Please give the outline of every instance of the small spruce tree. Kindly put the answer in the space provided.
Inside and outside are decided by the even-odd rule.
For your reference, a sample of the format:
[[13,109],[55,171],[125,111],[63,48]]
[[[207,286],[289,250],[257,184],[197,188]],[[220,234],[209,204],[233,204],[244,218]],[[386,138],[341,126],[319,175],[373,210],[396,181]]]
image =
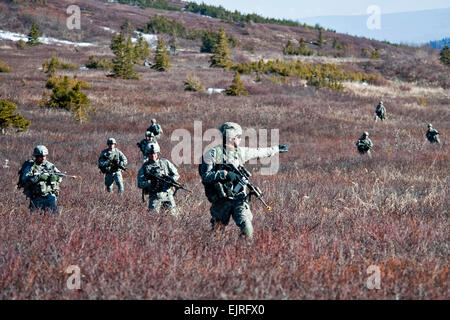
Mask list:
[[450,51],[449,46],[445,46],[440,52],[440,59],[442,63],[448,67],[450,67]]
[[332,48],[338,50],[342,50],[343,48],[342,44],[341,44],[339,39],[338,38],[334,38]]
[[[14,127],[21,131],[26,131],[30,124],[30,121],[26,120],[23,116],[14,112],[17,110],[17,106],[11,102],[7,100],[0,99],[0,128],[3,135],[6,128],[10,127]],[[1,98],[1,93],[0,96]]]
[[213,49],[213,55],[210,60],[211,66],[216,67],[221,67],[226,69],[230,69],[233,65],[229,43],[229,40],[223,28],[221,28],[218,35],[218,40],[216,44]]
[[158,40],[155,55],[154,61],[154,65],[151,67],[154,69],[161,72],[169,70],[171,66],[166,46],[166,43],[163,37],[161,35]]
[[231,95],[235,96],[240,95],[248,95],[248,93],[241,80],[239,74],[239,72],[235,72],[233,80],[231,85],[230,88],[225,91],[227,95]]
[[134,26],[128,18],[127,18],[124,23],[120,26],[121,32],[123,32],[125,37],[131,36],[135,30],[135,28]]
[[28,35],[28,40],[27,44],[30,45],[36,45],[41,44],[38,40],[39,36],[40,38],[40,33],[35,23],[33,22],[31,29]]
[[293,44],[289,39],[285,46],[283,50],[283,54],[288,55],[295,54],[296,52],[296,51]]
[[214,32],[207,30],[209,31],[204,31],[202,35],[202,45],[200,49],[200,52],[203,53],[212,53],[213,51],[213,49],[216,43],[216,39],[213,33]]
[[322,47],[323,46],[325,42],[323,38],[323,34],[322,29],[319,29],[318,40],[317,42],[319,47]]
[[113,37],[111,41],[110,47],[113,52],[115,56],[112,60],[113,67],[112,68],[113,73],[110,75],[113,77],[117,77],[127,79],[137,79],[138,76],[133,67],[133,63],[135,56],[134,52],[134,48],[131,42],[131,37],[129,37],[126,43],[125,38],[122,31],[118,36]]
[[137,41],[134,47],[134,51],[135,61],[133,61],[137,64],[141,64],[148,58],[150,54],[150,50],[148,42],[144,39],[142,34],[139,34]]

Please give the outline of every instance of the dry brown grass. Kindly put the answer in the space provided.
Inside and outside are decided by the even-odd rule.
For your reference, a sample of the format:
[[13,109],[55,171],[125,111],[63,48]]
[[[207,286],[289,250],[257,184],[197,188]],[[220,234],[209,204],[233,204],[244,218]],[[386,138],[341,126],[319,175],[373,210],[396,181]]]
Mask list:
[[[92,84],[89,96],[97,112],[83,125],[76,124],[69,113],[37,108],[47,78],[38,68],[55,53],[81,66],[96,49],[76,53],[69,47],[38,46],[32,50],[1,50],[0,58],[13,68],[13,72],[2,74],[0,93],[19,106],[19,112],[32,122],[29,131],[21,134],[6,133],[0,145],[0,165],[8,158],[10,167],[0,169],[0,299],[448,299],[448,213],[450,149],[446,139],[450,133],[448,92],[438,88],[421,88],[412,83],[394,83],[388,87],[361,86],[350,82],[344,92],[306,88],[296,79],[274,84],[269,76],[263,75],[261,82],[255,84],[253,76],[243,76],[242,80],[251,93],[248,97],[229,97],[225,95],[185,92],[183,86],[186,76],[194,71],[205,87],[226,88],[231,83],[232,73],[208,67],[208,57],[188,50],[173,58],[174,68],[164,74],[139,66],[141,81],[113,79],[98,71],[64,71]],[[251,246],[238,238],[238,228],[231,222],[223,234],[210,232],[209,207],[195,165],[179,165],[182,182],[195,191],[191,197],[179,192],[177,203],[182,214],[178,220],[164,214],[148,214],[135,183],[141,157],[135,144],[142,138],[151,118],[157,118],[166,132],[159,143],[166,158],[176,143],[169,138],[173,130],[183,127],[193,133],[193,121],[202,121],[203,129],[216,128],[224,121],[237,121],[245,128],[280,129],[280,142],[291,146],[290,152],[280,155],[280,170],[276,176],[260,176],[259,166],[249,165],[254,171],[253,181],[262,189],[273,211],[267,214],[256,200],[250,204],[254,217],[255,238]],[[81,180],[63,180],[59,202],[62,212],[55,216],[28,213],[26,196],[15,189],[18,168],[38,143],[48,145],[50,159],[60,170],[81,175]],[[130,163],[125,178],[125,194],[122,198],[104,192],[103,178],[95,163],[109,136],[115,137]],[[372,159],[357,155],[354,143],[366,129],[375,145]],[[70,265],[81,266],[81,291],[67,290],[64,270]],[[366,268],[375,264],[381,268],[381,290],[368,290]],[[431,122],[442,134],[440,146],[430,145],[424,138],[427,122]],[[388,107],[388,121],[373,123],[374,108],[381,98]],[[420,96],[426,98],[427,106],[418,106]]]

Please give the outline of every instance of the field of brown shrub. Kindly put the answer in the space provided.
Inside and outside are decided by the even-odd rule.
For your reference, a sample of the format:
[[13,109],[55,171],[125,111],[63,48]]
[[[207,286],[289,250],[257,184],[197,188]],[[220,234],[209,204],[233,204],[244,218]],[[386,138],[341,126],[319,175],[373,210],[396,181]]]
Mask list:
[[[0,89],[3,98],[18,104],[20,113],[32,123],[26,133],[7,132],[0,140],[0,165],[9,160],[7,169],[0,166],[0,299],[449,299],[449,225],[448,221],[450,150],[447,140],[450,133],[449,91],[437,88],[418,87],[416,83],[370,86],[348,83],[343,91],[305,87],[294,77],[281,84],[266,74],[255,84],[255,75],[241,75],[250,96],[232,96],[183,91],[186,75],[195,74],[206,88],[228,88],[231,84],[233,72],[209,67],[209,55],[185,51],[172,58],[172,70],[160,73],[144,67],[137,67],[141,80],[110,79],[104,71],[59,70],[57,74],[66,74],[88,82],[93,88],[86,91],[96,112],[80,126],[69,112],[45,109],[38,107],[47,77],[38,67],[54,55],[81,66],[104,48],[88,48],[75,52],[72,47],[41,46],[19,51],[11,41],[0,52],[0,58],[14,70],[1,76]],[[135,178],[141,164],[141,155],[135,143],[142,139],[152,117],[156,118],[166,132],[160,141],[163,157],[171,158],[171,150],[178,143],[170,139],[172,131],[181,127],[193,133],[194,121],[201,121],[203,131],[218,127],[225,121],[236,121],[246,129],[279,129],[281,143],[290,145],[289,153],[281,154],[278,174],[266,177],[258,173],[259,165],[249,165],[253,173],[253,182],[260,187],[273,210],[268,213],[256,199],[251,202],[255,233],[251,245],[239,237],[239,230],[232,220],[223,233],[211,232],[209,207],[195,164],[179,164],[180,181],[193,190],[193,196],[179,191],[176,200],[181,215],[176,219],[165,213],[148,213]],[[29,213],[27,198],[15,187],[19,166],[39,143],[49,148],[48,159],[62,171],[81,176],[76,180],[63,179],[59,198],[60,215]],[[114,137],[129,161],[128,170],[124,175],[125,191],[123,197],[105,192],[102,175],[97,167],[97,159],[108,137]],[[372,158],[360,157],[354,143],[366,129],[375,145]],[[65,269],[76,264],[81,270],[81,290],[68,290]],[[377,265],[381,271],[380,289],[369,289],[367,267]],[[426,125],[430,121],[441,134],[442,145],[430,145],[425,138]],[[375,106],[382,99],[388,111],[386,122],[373,122]],[[427,105],[418,102],[422,96]]]

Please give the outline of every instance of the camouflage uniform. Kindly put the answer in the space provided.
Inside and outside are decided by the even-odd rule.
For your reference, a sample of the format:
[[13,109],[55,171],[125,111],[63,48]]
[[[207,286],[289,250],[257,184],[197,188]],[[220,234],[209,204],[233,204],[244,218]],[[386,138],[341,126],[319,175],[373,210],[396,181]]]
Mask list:
[[426,133],[426,137],[430,143],[436,143],[440,144],[439,133],[436,129],[432,128],[432,126],[430,123],[428,126],[428,129]]
[[149,173],[160,177],[167,176],[171,177],[173,180],[177,181],[180,177],[176,168],[171,162],[166,159],[162,158],[155,161],[149,160],[143,164],[138,173],[138,187],[145,190],[145,193],[150,194],[148,210],[149,211],[155,210],[158,214],[162,206],[169,207],[171,215],[176,216],[177,214],[176,206],[174,198],[174,190],[166,184],[150,176]]
[[[25,195],[30,199],[30,203],[29,207],[32,212],[39,209],[46,210],[56,213],[58,209],[56,202],[59,194],[59,185],[63,178],[54,174],[60,172],[52,163],[46,160],[39,165],[35,160],[27,160],[24,164],[24,166],[20,180],[21,184],[24,188]],[[35,149],[44,146],[37,146]]]
[[143,155],[143,162],[145,163],[148,159],[146,152],[145,153],[146,148],[149,148],[148,144],[155,144],[159,146],[157,141],[156,140],[150,141],[145,138],[138,142],[137,145],[142,153]]
[[383,121],[385,119],[386,109],[381,101],[377,106],[376,108],[375,115],[376,113],[375,120],[375,121],[379,118]]
[[374,148],[373,147],[373,144],[369,137],[367,132],[364,132],[360,139],[356,142],[357,149],[360,154],[365,154],[367,153],[370,157],[370,149]]
[[155,140],[159,138],[160,138],[161,134],[162,136],[163,131],[160,125],[156,123],[156,121],[157,120],[153,119],[150,121],[152,122],[151,126],[147,128],[147,131],[152,132],[154,134]]
[[105,185],[108,192],[112,192],[114,182],[116,182],[118,189],[119,194],[123,192],[124,190],[123,180],[121,172],[123,170],[120,168],[125,168],[127,164],[127,159],[123,153],[118,149],[116,148],[113,150],[106,149],[102,151],[100,156],[98,160],[98,166],[102,172],[105,173]]
[[232,163],[237,167],[242,165],[249,160],[257,158],[268,157],[274,155],[280,151],[278,146],[263,148],[255,148],[237,147],[233,150],[224,149],[222,146],[217,146],[206,153],[202,159],[202,163],[199,167],[199,172],[201,176],[207,198],[212,203],[210,211],[212,217],[210,221],[213,227],[217,224],[228,225],[231,216],[236,224],[241,229],[241,233],[251,239],[253,235],[252,216],[249,204],[249,192],[247,186],[236,193],[233,190],[237,183],[228,180],[225,171],[221,169],[221,163]]

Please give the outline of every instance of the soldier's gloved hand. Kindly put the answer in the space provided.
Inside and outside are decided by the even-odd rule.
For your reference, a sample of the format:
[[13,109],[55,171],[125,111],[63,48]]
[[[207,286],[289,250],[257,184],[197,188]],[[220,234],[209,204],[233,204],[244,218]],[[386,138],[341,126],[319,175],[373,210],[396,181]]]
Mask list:
[[55,174],[51,174],[53,175],[50,175],[50,182],[57,182],[59,177]]
[[227,171],[225,170],[218,170],[217,173],[217,178],[221,180],[226,180],[227,175]]
[[227,174],[227,178],[232,182],[236,181],[238,178],[238,176],[233,172],[229,171]]
[[287,152],[289,149],[290,148],[286,145],[279,145],[279,152],[282,153]]
[[39,180],[42,181],[47,181],[49,177],[49,174],[48,173],[44,173],[39,175]]

